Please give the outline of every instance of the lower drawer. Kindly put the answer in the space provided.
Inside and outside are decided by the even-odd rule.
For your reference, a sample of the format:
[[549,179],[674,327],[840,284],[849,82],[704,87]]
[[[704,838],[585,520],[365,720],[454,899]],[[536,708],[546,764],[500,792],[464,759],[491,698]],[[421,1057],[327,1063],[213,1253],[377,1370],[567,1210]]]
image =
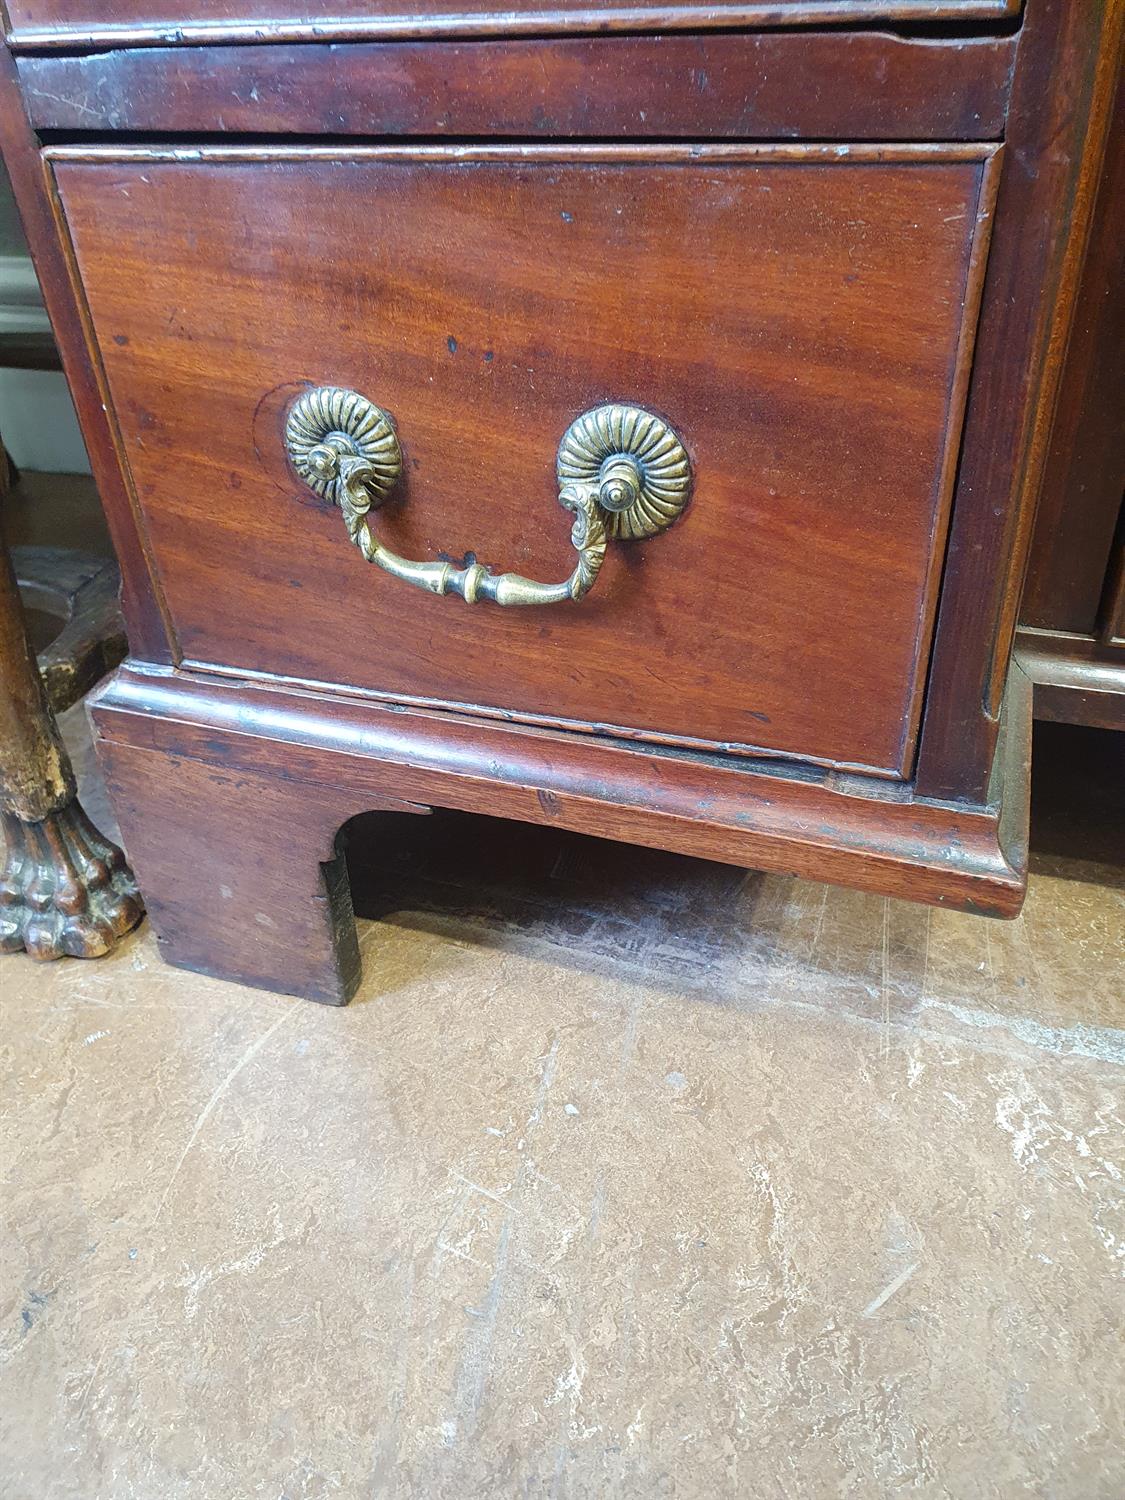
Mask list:
[[[770,753],[901,776],[911,768],[998,160],[994,146],[513,147],[52,149],[50,157],[136,497],[181,657],[189,663],[346,686],[398,698],[692,745]],[[573,569],[569,516],[557,507],[556,449],[576,417],[611,402],[643,408],[678,435],[691,485],[685,509],[658,535],[611,541],[595,585],[580,599],[515,609],[434,596],[366,563],[330,498],[301,481],[286,451],[292,407],[312,387],[351,388],[387,412],[401,451],[402,477],[370,522],[372,534],[400,555],[563,580]]]

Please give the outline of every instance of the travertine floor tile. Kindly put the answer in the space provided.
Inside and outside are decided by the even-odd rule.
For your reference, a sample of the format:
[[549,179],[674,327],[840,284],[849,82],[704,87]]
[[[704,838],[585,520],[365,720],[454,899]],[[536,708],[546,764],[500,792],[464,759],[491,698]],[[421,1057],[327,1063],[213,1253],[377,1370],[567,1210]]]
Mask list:
[[1002,924],[538,832],[479,824],[473,843],[437,818],[423,833],[354,845],[367,976],[357,1002],[339,1012],[163,968],[147,927],[102,964],[3,962],[5,1237],[0,1304],[2,1494],[15,1500],[312,1500],[312,1496],[811,1499],[909,1494],[965,1500],[1117,1500],[1125,1491],[1120,1425],[1125,908],[1116,867],[1047,851],[1020,921]]

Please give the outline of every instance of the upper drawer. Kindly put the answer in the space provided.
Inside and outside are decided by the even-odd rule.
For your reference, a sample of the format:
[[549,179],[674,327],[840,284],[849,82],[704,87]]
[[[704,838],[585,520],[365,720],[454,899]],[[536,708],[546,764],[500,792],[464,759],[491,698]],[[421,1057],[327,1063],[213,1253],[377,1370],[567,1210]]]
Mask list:
[[8,0],[9,34],[15,46],[75,45],[88,42],[190,42],[241,39],[261,40],[527,32],[546,34],[574,30],[699,29],[736,26],[773,27],[876,22],[997,20],[1017,14],[1022,0],[761,0],[751,3],[646,5],[635,0],[602,0],[594,6],[563,0],[460,0],[456,5],[429,0],[407,6],[400,0],[335,0],[329,11],[286,5],[283,0],[198,0],[182,7],[169,0]]
[[[50,154],[154,563],[183,656],[192,662],[354,686],[390,695],[723,749],[761,750],[901,775],[911,759],[941,561],[998,151],[988,146],[573,147],[201,148],[185,152],[59,148]],[[378,540],[405,558],[473,560],[539,580],[563,580],[574,565],[569,518],[556,503],[556,449],[571,422],[605,403],[627,403],[663,417],[682,437],[695,481],[690,504],[668,530],[641,540],[612,540],[595,586],[583,599],[515,609],[433,596],[363,561],[335,507],[301,483],[285,456],[288,414],[308,387],[348,387],[391,414],[403,452],[403,481],[369,523]],[[658,489],[667,476],[649,448],[642,458]]]
[[15,59],[26,107],[35,130],[81,134],[297,136],[367,137],[632,138],[936,141],[999,139],[1003,135],[1018,37],[1013,35],[946,36],[804,29],[794,30],[561,37],[479,37],[457,41],[364,41],[149,47],[22,53]]

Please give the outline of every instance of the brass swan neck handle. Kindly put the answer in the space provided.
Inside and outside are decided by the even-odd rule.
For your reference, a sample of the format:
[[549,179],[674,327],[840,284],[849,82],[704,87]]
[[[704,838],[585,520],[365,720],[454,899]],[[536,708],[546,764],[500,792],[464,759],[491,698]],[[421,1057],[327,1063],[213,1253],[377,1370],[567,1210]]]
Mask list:
[[593,586],[604,560],[608,538],[653,536],[677,518],[691,494],[690,462],[679,438],[663,419],[634,407],[612,404],[593,409],[573,422],[558,447],[559,504],[574,514],[570,540],[579,557],[568,579],[558,583],[537,582],[515,573],[494,573],[469,554],[461,568],[447,560],[417,561],[403,558],[377,540],[368,524],[368,514],[386,500],[402,473],[402,457],[395,429],[387,413],[354,391],[321,386],[302,395],[290,410],[286,426],[286,448],[295,471],[311,489],[340,506],[349,538],[365,559],[393,576],[436,595],[457,594],[471,604],[486,599],[505,607],[553,604],[581,599]]

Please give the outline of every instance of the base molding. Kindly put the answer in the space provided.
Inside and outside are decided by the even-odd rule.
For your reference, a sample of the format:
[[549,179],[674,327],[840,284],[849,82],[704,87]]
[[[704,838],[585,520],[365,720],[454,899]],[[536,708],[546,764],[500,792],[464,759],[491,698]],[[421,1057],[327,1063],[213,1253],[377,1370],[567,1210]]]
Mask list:
[[1026,679],[1015,671],[988,805],[950,805],[921,800],[901,785],[764,762],[753,764],[435,712],[128,663],[90,701],[95,740],[128,851],[168,961],[273,989],[341,1003],[358,980],[353,920],[337,832],[352,816],[369,811],[420,812],[438,806],[544,824],[752,868],[783,872],[995,916],[1016,915],[1025,889],[1030,717]]

